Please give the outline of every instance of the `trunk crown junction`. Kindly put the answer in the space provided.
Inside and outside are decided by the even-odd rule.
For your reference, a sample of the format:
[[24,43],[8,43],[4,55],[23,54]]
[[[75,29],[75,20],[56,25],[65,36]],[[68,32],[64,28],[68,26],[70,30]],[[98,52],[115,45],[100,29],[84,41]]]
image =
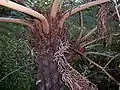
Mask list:
[[36,83],[38,87],[38,90],[65,90],[65,87],[68,86],[70,90],[98,90],[96,86],[92,83],[85,77],[84,77],[78,72],[73,68],[72,67],[67,61],[67,59],[65,55],[69,53],[69,48],[70,46],[68,38],[68,31],[66,27],[64,25],[63,28],[59,28],[59,21],[61,17],[60,11],[59,13],[58,11],[56,18],[52,19],[48,18],[49,25],[50,27],[50,31],[47,35],[43,33],[41,29],[42,29],[38,21],[35,21],[34,30],[32,30],[34,41],[33,39],[32,45],[34,42],[34,47],[38,50],[35,52],[39,52],[37,59],[38,72],[37,81]]

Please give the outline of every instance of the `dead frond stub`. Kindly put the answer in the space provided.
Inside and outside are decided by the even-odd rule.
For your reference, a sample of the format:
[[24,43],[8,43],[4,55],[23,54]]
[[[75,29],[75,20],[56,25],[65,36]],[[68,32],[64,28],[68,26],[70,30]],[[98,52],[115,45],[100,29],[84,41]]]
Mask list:
[[63,41],[59,39],[58,42],[59,43],[58,47],[58,51],[54,54],[54,59],[52,59],[58,63],[58,70],[61,75],[62,75],[62,79],[65,83],[70,89],[71,90],[98,90],[96,86],[92,83],[85,77],[83,76],[77,71],[68,63],[66,58],[64,54],[65,53],[69,53],[68,51],[69,47],[69,44],[67,40],[63,42],[61,42]]
[[102,36],[106,37],[106,42],[108,43],[109,40],[108,40],[110,36],[109,32],[108,31],[108,27],[107,29],[108,24],[109,20],[108,22],[109,16],[109,15],[111,4],[109,3],[105,3],[103,4],[102,4],[100,9],[98,13],[98,24],[99,32],[100,36]]

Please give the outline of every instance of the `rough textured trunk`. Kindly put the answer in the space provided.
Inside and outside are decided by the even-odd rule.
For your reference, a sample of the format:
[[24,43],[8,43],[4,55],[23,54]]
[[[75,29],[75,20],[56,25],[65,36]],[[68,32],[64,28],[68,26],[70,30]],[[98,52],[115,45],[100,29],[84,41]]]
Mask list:
[[60,14],[58,14],[58,15],[54,20],[52,19],[48,19],[50,28],[50,31],[47,35],[43,33],[43,30],[41,26],[39,21],[37,20],[36,19],[33,23],[34,25],[34,29],[32,30],[32,34],[30,39],[29,41],[37,57],[36,60],[38,70],[37,71],[37,83],[38,90],[65,90],[66,85],[72,90],[97,90],[96,86],[89,81],[89,80],[84,77],[74,69],[71,67],[67,61],[67,60],[66,56],[70,55],[68,51],[69,50],[69,46],[68,33],[67,29],[64,26],[62,29],[60,28],[59,27]]
[[49,52],[47,53],[43,56],[39,57],[38,72],[38,80],[39,82],[37,86],[38,86],[38,90],[64,90],[65,86],[63,82],[62,81],[61,76],[58,71],[58,69],[57,71],[58,67],[57,63],[53,61],[53,52]]
[[29,41],[32,47],[37,56],[36,60],[37,64],[37,70],[38,68],[37,75],[37,84],[36,82],[38,89],[39,90],[65,90],[65,85],[63,81],[62,82],[62,77],[60,73],[58,71],[58,64],[55,60],[54,62],[54,55],[56,51],[57,53],[58,47],[59,46],[57,40],[58,42],[58,37],[62,38],[61,39],[61,40],[66,37],[66,30],[59,30],[58,25],[57,27],[58,22],[56,22],[56,20],[48,22],[50,23],[50,31],[49,35],[45,35],[42,30],[42,26],[41,28],[40,23],[38,20],[35,20],[34,23],[35,28],[32,31],[32,33]]

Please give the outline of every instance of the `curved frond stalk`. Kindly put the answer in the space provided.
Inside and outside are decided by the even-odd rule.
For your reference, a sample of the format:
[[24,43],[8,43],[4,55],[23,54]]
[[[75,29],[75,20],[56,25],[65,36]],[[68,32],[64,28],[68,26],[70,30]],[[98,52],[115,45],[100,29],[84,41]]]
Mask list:
[[81,12],[79,12],[79,14],[80,26],[81,27],[80,30],[81,30],[79,35],[76,41],[76,43],[77,45],[80,41],[82,37],[83,33],[84,26],[83,13]]
[[31,28],[33,28],[33,26],[31,24],[24,20],[19,19],[11,18],[0,17],[0,22],[10,22],[15,23],[22,24]]
[[[97,29],[97,26],[94,28],[87,34],[83,37],[81,36],[83,35],[79,35],[78,40],[77,38],[76,44],[80,44],[80,42],[82,42],[86,40],[87,38],[88,40],[88,37],[94,33]],[[82,30],[82,32],[83,32],[83,31]]]
[[93,54],[94,55],[106,56],[107,57],[112,58],[114,57],[110,55],[105,53],[95,52],[87,52],[87,55]]
[[92,45],[86,46],[87,49],[92,49],[98,46],[102,46],[102,44],[94,44]]
[[25,13],[29,15],[33,16],[41,21],[43,27],[43,31],[46,33],[49,33],[49,25],[47,19],[41,14],[31,9],[26,7],[13,2],[8,0],[0,0],[0,5],[5,6],[12,9]]
[[95,42],[105,38],[106,37],[101,37],[99,38],[98,38],[84,44],[85,43],[82,43],[80,44],[81,48],[85,47],[93,43],[95,43]]
[[22,66],[19,68],[7,74],[7,75],[0,79],[0,83],[1,82],[9,76],[14,73],[22,69],[31,65],[33,65],[33,63],[30,63],[30,64],[23,66]]
[[[76,8],[71,11],[71,15],[72,15],[78,12],[93,6],[95,6],[99,4],[106,3],[104,2],[109,2],[111,0],[95,0],[97,1],[93,1],[89,3],[81,5],[81,6]],[[60,22],[60,26],[58,27],[62,28],[64,23],[66,19],[68,19],[70,15],[69,16],[69,12],[67,13],[63,16],[63,17]]]
[[50,16],[53,18],[57,17],[56,16],[57,10],[58,12],[59,5],[61,0],[54,0],[51,11]]
[[117,57],[120,55],[120,53],[117,54],[109,60],[105,66],[104,65],[104,69]]
[[87,34],[83,37],[82,36],[81,41],[84,41],[85,40],[96,31],[97,31],[98,27],[97,26],[94,28]]

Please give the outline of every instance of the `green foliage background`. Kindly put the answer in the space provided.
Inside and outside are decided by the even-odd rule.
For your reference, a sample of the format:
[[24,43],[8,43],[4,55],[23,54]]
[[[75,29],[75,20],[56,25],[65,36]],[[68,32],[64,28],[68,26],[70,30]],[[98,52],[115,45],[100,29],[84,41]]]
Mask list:
[[0,90],[35,90],[35,79],[33,77],[34,63],[34,59],[31,55],[30,51],[27,45],[26,45],[27,43],[24,37],[25,31],[24,33],[25,29],[23,27],[15,24],[4,23],[0,23]]
[[[27,32],[28,34],[27,28],[21,25],[14,24],[8,23],[0,23],[0,90],[36,90],[35,79],[34,74],[35,76],[34,70],[35,72],[34,58],[35,57],[31,55],[31,51],[29,48],[26,38]],[[120,53],[120,34],[119,32],[120,28],[118,25],[119,23],[113,19],[109,22],[109,29],[111,36],[112,39],[110,44],[106,46],[104,44],[104,40],[101,40],[87,46],[86,49],[87,52],[96,52],[104,54],[105,55],[95,54],[97,53],[91,54],[87,56],[100,65],[103,66],[113,57],[118,53]],[[87,77],[94,83],[98,85],[99,90],[118,90],[118,87],[115,82],[110,79],[99,69],[90,63],[82,57],[79,57],[78,60],[73,60],[75,61],[71,63],[72,66],[82,74]],[[81,22],[80,20],[79,13],[78,13],[70,18],[69,19],[66,23],[69,29],[70,38],[74,41],[77,38],[83,28],[83,36],[90,32],[97,24],[97,15],[99,7],[100,6],[96,7],[93,7],[86,10],[82,12],[83,14],[83,26],[81,26]],[[119,81],[120,81],[119,76],[120,78],[120,59],[119,61],[120,56],[118,56],[111,62],[107,68],[108,72],[112,75]],[[40,9],[42,11],[46,11],[47,8],[48,10],[50,6],[53,1],[54,0],[26,0],[27,2],[31,7]],[[0,7],[0,16],[3,17],[26,18],[25,17],[29,18],[30,17],[24,14],[4,7]],[[71,6],[63,6],[63,11],[72,9],[71,8]],[[78,6],[84,2],[75,2],[74,7]],[[93,39],[94,35],[93,33],[89,38]],[[71,0],[66,0],[67,3]],[[97,32],[94,33],[97,34]]]

